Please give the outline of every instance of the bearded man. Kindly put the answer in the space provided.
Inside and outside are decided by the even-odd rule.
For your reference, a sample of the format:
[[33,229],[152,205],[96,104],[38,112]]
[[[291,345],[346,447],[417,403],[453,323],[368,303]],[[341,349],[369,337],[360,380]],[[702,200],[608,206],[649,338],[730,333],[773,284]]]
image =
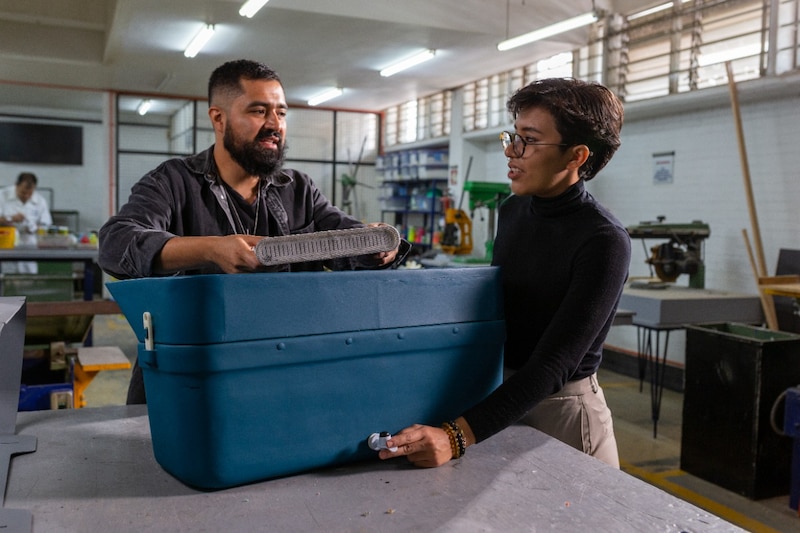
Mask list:
[[[235,60],[223,64],[212,73],[208,85],[209,117],[215,133],[215,144],[199,154],[166,161],[143,177],[133,187],[128,201],[99,231],[99,264],[104,271],[118,279],[176,275],[257,272],[265,270],[254,252],[254,247],[262,238],[360,227],[364,224],[335,207],[320,191],[309,176],[296,170],[283,168],[286,151],[286,117],[288,109],[282,84],[276,72],[264,64],[248,60]],[[279,266],[277,270],[296,271],[346,270],[360,268],[388,268],[400,261],[409,243],[402,242],[403,250],[325,261],[315,261]],[[135,364],[127,403],[144,403],[144,390],[139,367]]]

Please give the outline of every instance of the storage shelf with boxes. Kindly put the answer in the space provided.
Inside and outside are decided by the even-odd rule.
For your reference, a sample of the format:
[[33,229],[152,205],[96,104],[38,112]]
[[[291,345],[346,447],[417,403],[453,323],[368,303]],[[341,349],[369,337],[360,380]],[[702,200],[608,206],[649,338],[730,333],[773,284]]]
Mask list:
[[376,168],[382,175],[382,184],[380,197],[382,221],[395,225],[402,236],[423,250],[438,244],[443,228],[443,212],[440,199],[446,194],[449,166],[449,158],[447,149],[404,150],[380,157]]

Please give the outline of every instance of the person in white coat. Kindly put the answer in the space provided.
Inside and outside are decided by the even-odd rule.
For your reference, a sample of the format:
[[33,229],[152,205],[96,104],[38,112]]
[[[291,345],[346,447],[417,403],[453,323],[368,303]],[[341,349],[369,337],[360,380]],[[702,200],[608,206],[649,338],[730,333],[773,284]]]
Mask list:
[[[36,191],[38,181],[36,176],[29,172],[21,172],[18,177],[15,185],[0,189],[0,225],[14,226],[17,232],[15,247],[37,247],[37,231],[40,226],[52,226],[52,217],[45,198]],[[36,274],[38,271],[36,262],[2,262],[2,273],[27,273]]]

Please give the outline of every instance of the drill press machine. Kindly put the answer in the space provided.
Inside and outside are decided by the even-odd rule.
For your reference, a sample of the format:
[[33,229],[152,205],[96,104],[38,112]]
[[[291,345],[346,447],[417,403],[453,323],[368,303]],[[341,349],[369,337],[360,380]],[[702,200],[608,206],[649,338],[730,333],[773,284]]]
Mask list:
[[[471,181],[465,181],[464,186],[464,192],[469,192],[469,209],[472,217],[476,209],[485,207],[489,210],[488,217],[487,239],[485,245],[485,256],[481,258],[453,258],[458,262],[472,261],[481,262],[491,262],[493,254],[493,248],[495,233],[495,227],[496,211],[500,203],[510,195],[510,186],[506,183]],[[461,211],[462,215],[469,222],[461,225],[462,230],[468,228],[469,234],[465,231],[461,231],[461,241],[467,238],[470,244],[468,249],[464,253],[468,254],[472,249],[472,238],[471,233],[472,223],[471,218]],[[447,253],[456,253],[445,247],[447,243],[443,242],[442,249]]]

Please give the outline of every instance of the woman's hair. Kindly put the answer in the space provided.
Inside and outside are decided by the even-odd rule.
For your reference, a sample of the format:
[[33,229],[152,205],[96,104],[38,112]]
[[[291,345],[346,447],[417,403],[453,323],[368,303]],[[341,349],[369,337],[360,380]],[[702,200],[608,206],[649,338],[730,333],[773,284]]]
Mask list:
[[608,162],[621,144],[620,137],[624,114],[622,103],[609,89],[599,84],[568,78],[549,78],[535,81],[518,90],[507,102],[507,108],[513,119],[517,118],[520,113],[531,108],[541,108],[546,110],[553,116],[556,128],[562,138],[562,142],[570,146],[587,145],[591,154],[580,170],[580,177],[585,181],[591,180]]

